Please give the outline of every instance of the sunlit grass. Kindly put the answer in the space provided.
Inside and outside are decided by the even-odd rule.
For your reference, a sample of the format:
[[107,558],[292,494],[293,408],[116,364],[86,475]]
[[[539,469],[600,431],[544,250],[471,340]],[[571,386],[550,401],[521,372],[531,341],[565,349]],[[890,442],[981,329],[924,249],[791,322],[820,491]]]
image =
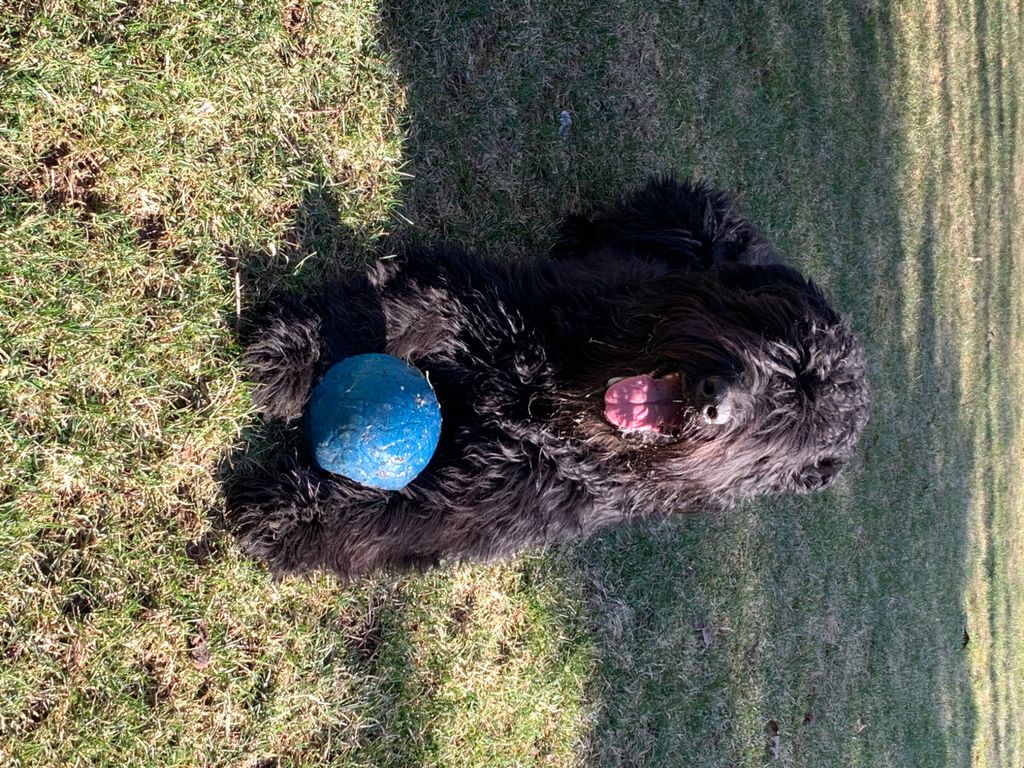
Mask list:
[[[968,473],[936,465],[935,485],[965,488],[968,506],[962,534],[967,545],[963,582],[964,632],[975,715],[970,764],[986,766],[1016,765],[1024,756],[1024,737],[1019,726],[1022,694],[1024,631],[1014,617],[1022,604],[1021,535],[1024,513],[1020,474],[1024,434],[1024,414],[1018,394],[1024,386],[1021,257],[1018,241],[1022,223],[1024,166],[1018,149],[1022,134],[1018,116],[1023,72],[1016,53],[1024,43],[1019,3],[1007,7],[977,8],[974,16],[958,16],[950,6],[925,6],[922,26],[901,25],[900,47],[919,54],[906,56],[908,106],[900,118],[915,154],[908,166],[902,205],[904,228],[918,236],[908,244],[913,254],[928,252],[933,264],[911,263],[914,270],[931,269],[934,333],[919,351],[955,373],[960,396],[956,404],[964,424],[963,435],[977,460]],[[921,291],[907,295],[905,318],[921,317]]]

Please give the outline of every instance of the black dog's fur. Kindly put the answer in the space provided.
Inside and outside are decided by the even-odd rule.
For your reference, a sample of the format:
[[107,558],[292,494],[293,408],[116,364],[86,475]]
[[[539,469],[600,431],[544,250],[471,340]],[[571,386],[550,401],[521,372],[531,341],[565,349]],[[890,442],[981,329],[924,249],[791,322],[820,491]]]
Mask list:
[[[729,507],[740,500],[762,495],[815,490],[829,485],[850,456],[868,418],[869,398],[862,347],[816,287],[794,270],[776,262],[772,248],[721,194],[706,187],[662,178],[602,213],[569,219],[550,257],[527,263],[496,263],[446,248],[383,262],[361,277],[331,285],[316,295],[280,297],[264,314],[245,354],[256,383],[255,401],[267,418],[300,419],[310,391],[327,367],[350,355],[378,350],[406,359],[428,374],[442,406],[442,440],[426,471],[399,493],[371,489],[317,469],[307,457],[284,452],[274,466],[228,490],[228,513],[244,550],[267,561],[275,574],[327,570],[347,578],[373,570],[429,567],[443,560],[486,560],[642,517]],[[611,378],[650,373],[679,373],[681,385],[680,423],[656,433],[623,433],[604,419],[603,394]],[[729,417],[715,422],[708,404],[720,407]]]

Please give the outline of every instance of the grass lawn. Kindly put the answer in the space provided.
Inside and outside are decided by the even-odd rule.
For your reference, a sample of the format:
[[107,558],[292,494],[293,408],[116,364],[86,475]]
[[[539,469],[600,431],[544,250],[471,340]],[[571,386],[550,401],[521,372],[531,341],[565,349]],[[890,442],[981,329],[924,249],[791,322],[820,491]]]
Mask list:
[[[15,766],[716,766],[1020,767],[1024,762],[1024,411],[1024,7],[1021,0],[956,4],[948,0],[634,3],[621,0],[369,0],[254,2],[235,0],[6,0],[0,12],[0,684],[0,764]],[[274,583],[222,533],[220,480],[275,440],[253,417],[235,335],[241,316],[274,286],[313,284],[331,272],[386,256],[395,243],[457,239],[498,258],[527,258],[549,246],[558,217],[668,168],[728,187],[795,265],[820,279],[868,342],[875,396],[873,419],[853,467],[830,493],[747,506],[727,516],[609,532],[587,543],[510,562],[339,586],[326,578]]]

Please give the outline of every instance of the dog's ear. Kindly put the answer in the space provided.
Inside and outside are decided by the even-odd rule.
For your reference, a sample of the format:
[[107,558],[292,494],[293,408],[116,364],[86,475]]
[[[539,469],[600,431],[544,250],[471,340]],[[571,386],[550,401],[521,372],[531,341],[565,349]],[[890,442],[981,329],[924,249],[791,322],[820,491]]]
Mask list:
[[793,487],[795,491],[805,493],[820,490],[828,487],[833,483],[844,465],[842,460],[832,457],[826,457],[806,465],[797,473],[792,478]]

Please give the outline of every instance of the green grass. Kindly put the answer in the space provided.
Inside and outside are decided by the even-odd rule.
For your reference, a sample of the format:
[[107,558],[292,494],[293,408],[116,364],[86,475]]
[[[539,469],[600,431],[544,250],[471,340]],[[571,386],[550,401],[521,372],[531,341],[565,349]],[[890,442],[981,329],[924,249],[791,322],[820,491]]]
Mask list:
[[[1020,766],[1024,757],[1024,483],[1024,283],[1022,277],[1024,14],[1020,0],[962,6],[948,2],[805,2],[638,4],[611,0],[511,3],[374,0],[269,3],[11,1],[0,18],[0,624],[0,762],[6,765],[443,766]],[[874,416],[853,468],[829,494],[750,505],[728,516],[611,532],[585,544],[508,563],[338,586],[325,578],[274,583],[220,532],[220,480],[238,456],[273,441],[252,415],[235,335],[240,315],[278,284],[298,286],[387,254],[395,241],[461,240],[490,255],[522,259],[545,249],[563,212],[608,198],[656,169],[703,176],[731,189],[794,264],[813,274],[850,313],[870,348]],[[573,118],[567,135],[558,132],[562,110]]]

